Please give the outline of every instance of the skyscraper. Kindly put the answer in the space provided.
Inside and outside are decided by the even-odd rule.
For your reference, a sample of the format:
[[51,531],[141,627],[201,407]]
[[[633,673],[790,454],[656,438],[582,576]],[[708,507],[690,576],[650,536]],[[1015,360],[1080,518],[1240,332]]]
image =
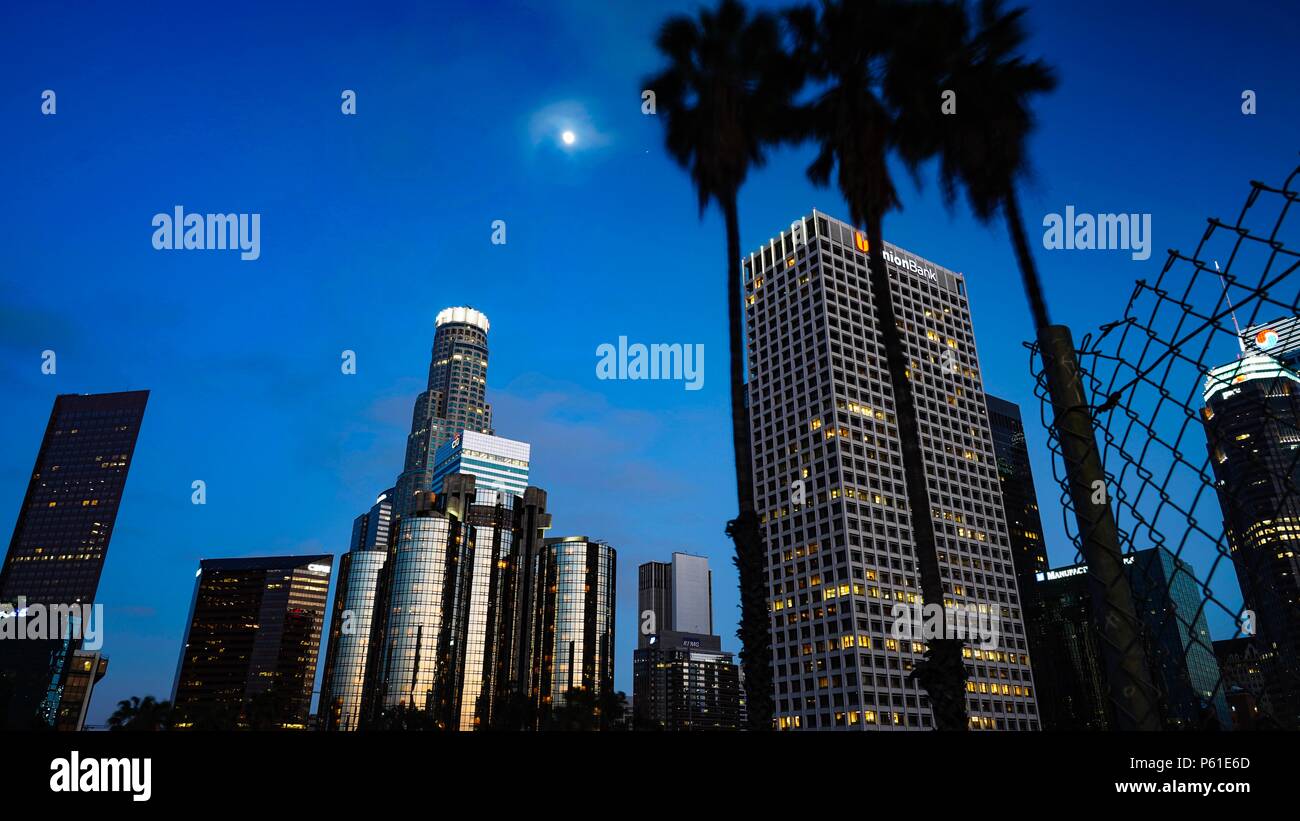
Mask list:
[[498,689],[498,664],[506,660],[497,654],[510,645],[511,603],[506,599],[508,574],[512,573],[518,552],[514,512],[528,485],[530,446],[525,443],[465,430],[442,445],[436,454],[432,482],[434,492],[443,492],[446,480],[453,476],[473,477],[465,487],[469,495],[457,509],[460,519],[474,528],[474,553],[465,644],[465,660],[459,684],[461,694],[459,727],[465,731],[488,725]]
[[1036,575],[1048,569],[1048,562],[1031,466],[1019,406],[986,393],[986,399],[1006,522],[1018,584],[1023,604],[1028,608],[1027,597],[1033,592]]
[[403,471],[396,482],[395,515],[401,516],[409,507],[415,492],[430,489],[437,451],[449,440],[467,430],[489,434],[493,433],[491,408],[485,397],[488,360],[487,335],[490,325],[485,315],[471,308],[457,307],[444,309],[435,318],[435,332],[427,386],[415,402]]
[[[372,640],[380,651],[374,667],[375,711],[404,707],[427,711],[434,725],[445,728],[459,725],[459,677],[463,668],[471,575],[475,553],[474,531],[432,491],[420,491],[414,496],[411,511],[399,518],[386,572],[388,591],[383,616],[384,632]],[[451,476],[444,481],[448,495],[462,493],[461,484],[472,484],[472,477]]]
[[[1201,602],[1200,588],[1192,567],[1164,548],[1152,548],[1128,554],[1124,560],[1142,633],[1151,680],[1159,691],[1160,721],[1166,730],[1230,729],[1232,721],[1220,680],[1220,672]],[[1043,617],[1037,626],[1048,651],[1035,660],[1035,676],[1042,684],[1042,718],[1046,730],[1102,730],[1116,727],[1115,716],[1107,694],[1100,633],[1094,623],[1085,564],[1040,572],[1035,597],[1041,604]]]
[[597,699],[612,692],[614,679],[616,552],[610,545],[581,536],[546,538],[539,560],[540,587],[543,597],[538,603],[538,616],[534,626],[533,691],[540,712],[543,716],[562,707],[569,689],[576,688],[588,691]]
[[1243,595],[1245,608],[1255,615],[1247,629],[1258,629],[1253,639],[1258,652],[1273,720],[1286,729],[1300,729],[1300,550],[1295,546],[1300,538],[1300,378],[1300,332],[1294,317],[1251,328],[1243,333],[1243,354],[1240,359],[1211,370],[1206,379],[1202,416],[1227,542]]
[[[649,636],[660,632],[675,631],[709,636],[713,633],[712,612],[711,573],[706,558],[679,552],[674,552],[670,563],[650,562],[641,564],[638,569],[638,602],[643,624],[652,628],[648,631],[639,628],[638,647],[647,646]],[[654,614],[649,624],[644,624],[647,611]]]
[[358,727],[380,576],[388,554],[393,489],[381,493],[369,511],[355,518],[350,550],[340,558],[330,632],[318,712],[320,729],[351,731]]
[[[893,605],[919,603],[921,582],[908,519],[900,442],[883,348],[873,313],[864,236],[846,224],[815,210],[744,259],[749,403],[757,506],[765,537],[771,608],[776,719],[778,728],[917,729],[933,726],[927,693],[909,675],[923,656],[924,644],[890,637]],[[997,620],[998,649],[966,648],[968,711],[972,728],[1036,729],[1038,720],[1021,609],[963,276],[888,244],[884,249],[908,353],[935,521],[936,542],[946,595],[942,605]]]
[[[148,390],[105,394],[61,395],[56,398],[0,576],[0,602],[53,605],[89,604],[94,600],[149,394]],[[0,722],[9,727],[53,726],[71,658],[81,643],[73,638],[0,643]]]
[[[722,650],[720,637],[712,634],[711,577],[706,558],[674,552],[671,563],[648,562],[639,567],[640,599],[643,620],[639,634],[639,645],[633,656],[634,724],[639,729],[676,730],[734,730],[740,727],[740,676],[731,654]],[[647,610],[656,614],[651,621],[655,629],[647,634],[644,615]]]
[[259,728],[301,729],[307,727],[333,558],[330,554],[202,560],[196,577],[195,592],[172,694],[176,728],[225,728],[233,725]]

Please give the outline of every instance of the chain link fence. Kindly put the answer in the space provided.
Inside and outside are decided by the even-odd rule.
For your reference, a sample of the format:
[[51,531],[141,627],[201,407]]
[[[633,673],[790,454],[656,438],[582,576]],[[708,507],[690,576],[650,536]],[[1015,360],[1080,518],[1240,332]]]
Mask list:
[[[1040,636],[1033,649],[1045,727],[1063,729],[1295,729],[1300,715],[1300,495],[1300,374],[1300,330],[1297,268],[1300,264],[1299,167],[1279,185],[1252,181],[1241,210],[1230,219],[1211,218],[1191,254],[1172,249],[1156,281],[1138,280],[1121,318],[1082,337],[1072,357],[1053,356],[1050,340],[1028,345],[1065,523],[1079,561],[1073,573],[1045,573],[1027,603],[1032,622],[1064,618],[1061,597],[1071,575],[1086,578],[1087,617],[1077,627],[1078,647]],[[1075,401],[1059,388],[1064,380],[1080,386]]]

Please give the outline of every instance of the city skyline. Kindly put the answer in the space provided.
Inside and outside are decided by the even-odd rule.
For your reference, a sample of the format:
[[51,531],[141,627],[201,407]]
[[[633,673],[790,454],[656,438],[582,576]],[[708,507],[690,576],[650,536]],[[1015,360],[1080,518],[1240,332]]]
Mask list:
[[[435,14],[414,9],[361,18],[358,29],[268,10],[263,34],[232,18],[200,27],[143,21],[162,58],[187,69],[161,76],[123,48],[129,21],[93,9],[65,23],[73,36],[42,49],[32,36],[11,51],[15,91],[1,102],[16,154],[31,159],[13,168],[14,193],[30,206],[5,222],[13,250],[0,326],[0,372],[13,400],[0,409],[7,458],[0,466],[0,527],[12,526],[54,396],[146,388],[154,391],[103,581],[112,664],[92,703],[90,723],[101,724],[120,697],[166,694],[196,561],[212,556],[345,552],[351,519],[394,482],[436,312],[449,305],[471,305],[493,318],[493,423],[509,437],[533,444],[534,483],[549,490],[557,523],[607,539],[620,550],[617,688],[630,693],[637,563],[679,549],[705,554],[715,567],[715,631],[735,650],[736,584],[722,523],[734,510],[726,466],[725,345],[713,280],[720,255],[718,214],[699,222],[688,180],[662,155],[658,125],[640,113],[637,80],[656,63],[648,38],[669,8],[629,9],[615,20],[579,3],[514,8],[517,26],[499,27],[486,11],[466,11],[465,26],[501,45],[487,54],[440,34]],[[1026,193],[1029,221],[1066,207],[1154,212],[1155,252],[1146,264],[1103,252],[1039,252],[1059,318],[1082,331],[1112,317],[1135,279],[1159,268],[1162,249],[1191,242],[1211,215],[1234,204],[1245,179],[1270,179],[1294,157],[1296,90],[1282,81],[1294,23],[1263,10],[1249,22],[1114,5],[1129,23],[1104,66],[1091,53],[1105,10],[1030,10],[1034,49],[1057,60],[1068,85],[1042,106],[1033,152],[1040,178]],[[988,390],[1022,405],[1041,499],[1055,498],[1023,341],[1031,335],[1008,246],[961,209],[949,218],[929,180],[919,193],[902,183],[906,210],[890,219],[890,241],[966,274]],[[149,218],[180,203],[190,210],[263,211],[261,258],[152,251]],[[802,179],[807,151],[781,152],[742,194],[742,239],[748,248],[812,207],[843,215],[838,195],[814,190]],[[711,357],[702,391],[670,383],[598,381],[593,350],[618,338],[704,344]],[[1165,35],[1170,28],[1227,44],[1230,59],[1212,69],[1187,59]],[[290,43],[282,53],[252,49],[246,65],[215,63],[216,44],[242,38]],[[1187,86],[1152,89],[1137,79],[1159,59],[1183,67]],[[1043,522],[1053,567],[1073,560],[1055,510]],[[625,515],[628,494],[676,514],[666,525]],[[48,86],[59,90],[59,114],[47,122],[30,116]],[[339,122],[338,97],[344,87],[359,90],[358,120]],[[1244,87],[1261,95],[1258,121],[1237,112]],[[551,139],[560,120],[571,122],[578,142],[567,150]],[[41,17],[18,8],[13,32],[40,31]],[[76,242],[65,232],[67,202],[79,203]],[[92,77],[72,66],[119,64],[123,70]],[[494,219],[507,222],[507,244],[490,244]],[[356,375],[338,371],[342,351],[356,352]],[[41,353],[58,353],[58,373],[41,374]],[[195,480],[206,482],[207,504],[190,504]],[[530,76],[536,60],[558,67],[549,78]],[[454,207],[437,201],[447,189],[466,193]],[[89,317],[110,316],[103,339]],[[1098,130],[1097,117],[1130,127]],[[628,253],[672,246],[669,255]],[[602,40],[589,48],[593,19]]]

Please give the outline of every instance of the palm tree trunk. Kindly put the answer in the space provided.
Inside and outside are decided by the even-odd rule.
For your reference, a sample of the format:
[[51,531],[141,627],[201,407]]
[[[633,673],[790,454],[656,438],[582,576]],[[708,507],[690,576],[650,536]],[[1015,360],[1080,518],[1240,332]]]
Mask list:
[[[924,603],[944,606],[944,593],[937,552],[929,494],[915,403],[909,375],[911,364],[905,349],[883,252],[882,214],[867,211],[867,223],[870,284],[877,322],[886,356],[886,369],[889,375],[902,454],[909,515]],[[968,729],[965,711],[965,683],[969,675],[962,660],[962,642],[956,639],[936,638],[928,641],[927,657],[912,673],[929,695],[936,729],[959,731]]]
[[1118,530],[1106,491],[1107,479],[1096,443],[1094,412],[1088,402],[1074,345],[1068,326],[1052,326],[1013,187],[1004,197],[1003,209],[1032,313],[1048,391],[1053,408],[1053,428],[1061,450],[1085,560],[1087,564],[1092,613],[1100,635],[1108,689],[1118,730],[1159,730],[1159,719],[1155,690],[1150,679],[1149,666],[1121,550]]
[[740,660],[744,670],[749,730],[771,730],[774,705],[771,666],[771,639],[763,545],[756,513],[748,405],[746,398],[745,334],[740,263],[741,256],[736,195],[721,198],[727,233],[727,294],[730,362],[730,395],[735,473],[739,513],[727,526],[727,534],[733,541],[740,589],[741,623],[737,635],[741,642]]
[[1028,241],[1014,188],[1012,188],[1003,199],[1004,214],[1021,274],[1023,286],[1030,304],[1036,332],[1040,333],[1051,324],[1041,284]]

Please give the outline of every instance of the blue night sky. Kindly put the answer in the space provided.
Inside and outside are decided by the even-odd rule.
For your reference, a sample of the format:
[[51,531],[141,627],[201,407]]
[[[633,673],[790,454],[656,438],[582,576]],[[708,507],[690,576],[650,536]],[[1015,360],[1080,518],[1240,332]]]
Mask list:
[[[715,579],[715,620],[730,650],[739,609],[724,522],[734,513],[727,405],[723,228],[715,209],[700,219],[689,180],[663,153],[660,124],[640,112],[641,79],[660,65],[651,40],[664,15],[695,3],[538,2],[275,7],[270,4],[115,6],[54,3],[6,8],[0,27],[0,156],[4,156],[0,326],[0,533],[10,534],[55,394],[150,388],[152,394],[99,591],[111,664],[90,713],[101,724],[121,697],[169,694],[199,558],[347,550],[351,522],[400,471],[413,400],[425,380],[437,311],[468,303],[491,317],[489,388],[498,434],[533,443],[532,482],[548,489],[558,535],[583,534],[607,540],[619,550],[617,687],[630,693],[637,564],[681,550],[709,556]],[[1135,279],[1157,275],[1167,247],[1193,248],[1208,216],[1235,213],[1249,179],[1279,180],[1295,165],[1300,119],[1294,58],[1300,27],[1290,4],[1048,3],[1030,10],[1031,50],[1059,66],[1062,87],[1043,103],[1032,151],[1037,173],[1022,202],[1032,236],[1046,211],[1151,212],[1154,254],[1142,263],[1123,252],[1038,251],[1055,319],[1082,332],[1120,315]],[[1022,342],[1031,328],[1006,233],[944,208],[931,178],[919,193],[899,174],[906,210],[886,221],[886,239],[967,275],[986,387],[1038,416]],[[753,247],[814,207],[844,216],[842,198],[805,182],[809,148],[780,152],[741,192],[742,245]],[[154,251],[151,218],[178,205],[192,211],[261,213],[261,259],[245,263],[235,251]],[[705,388],[686,392],[680,382],[597,381],[595,348],[618,339],[705,345]],[[1044,432],[1029,430],[1054,565],[1073,560],[1051,501]],[[340,114],[341,90],[357,91],[358,115]],[[1257,91],[1258,115],[1240,114],[1242,89]],[[57,115],[40,115],[41,90],[57,91]],[[42,350],[57,351],[58,375],[41,375]],[[357,351],[358,374],[340,373],[342,350]],[[507,245],[490,244],[491,222],[507,221]],[[207,505],[190,504],[193,480],[207,482]],[[578,137],[567,151],[557,139],[566,127]]]

